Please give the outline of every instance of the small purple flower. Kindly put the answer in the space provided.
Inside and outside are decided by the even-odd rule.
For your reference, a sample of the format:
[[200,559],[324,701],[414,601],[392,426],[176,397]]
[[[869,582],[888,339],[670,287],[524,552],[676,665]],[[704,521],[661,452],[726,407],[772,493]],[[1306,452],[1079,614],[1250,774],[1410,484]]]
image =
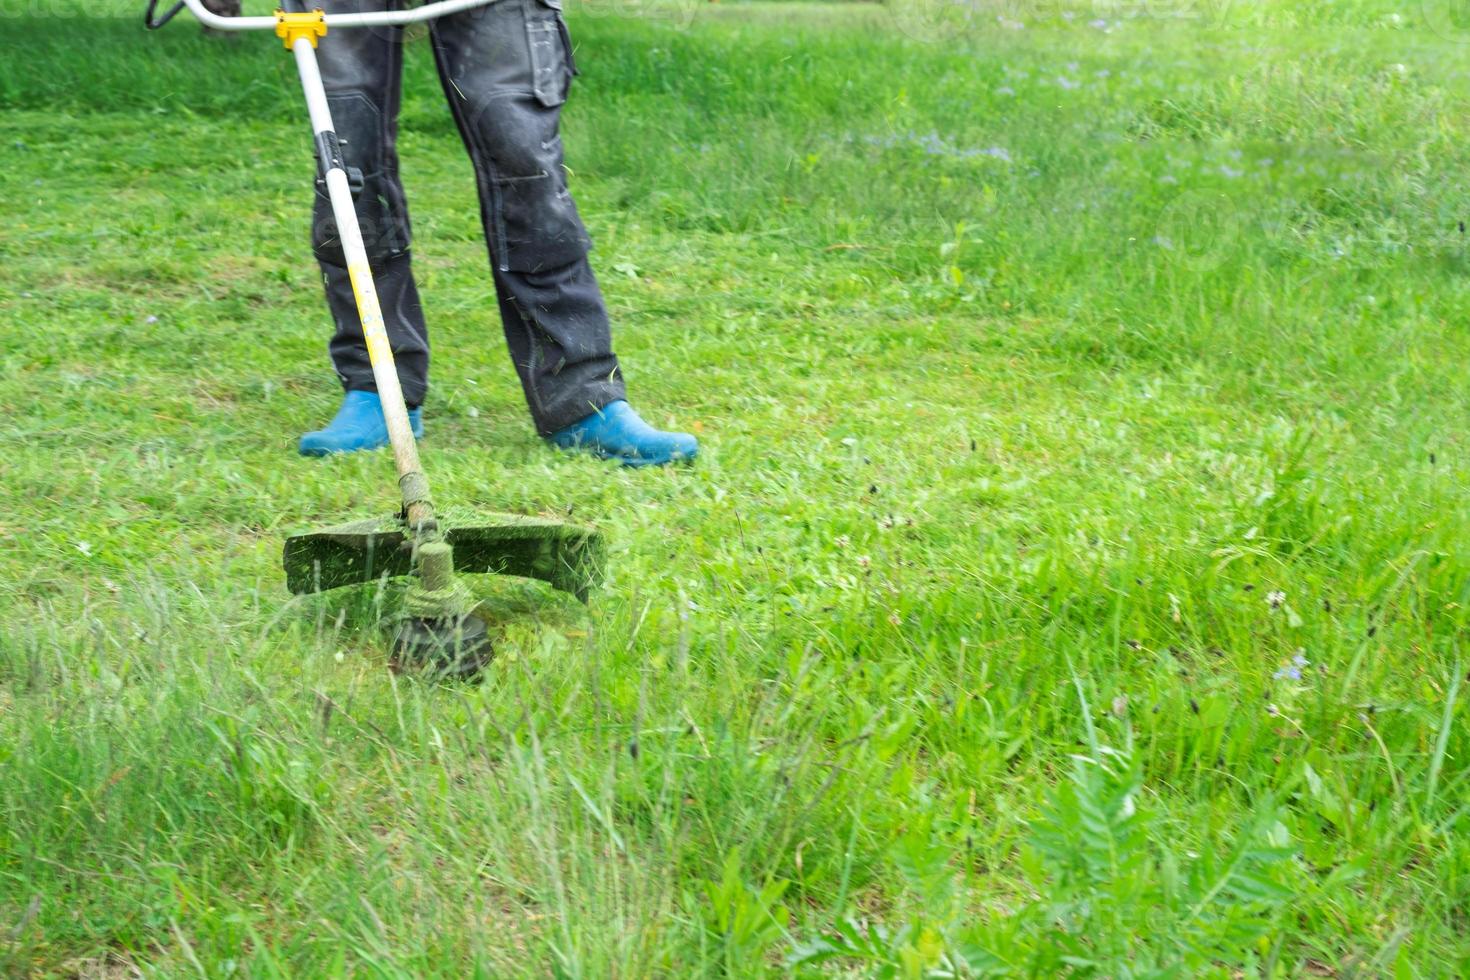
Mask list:
[[1288,679],[1294,681],[1301,681],[1304,669],[1310,666],[1310,662],[1306,657],[1303,649],[1298,649],[1290,662],[1276,671],[1274,675],[1276,680]]

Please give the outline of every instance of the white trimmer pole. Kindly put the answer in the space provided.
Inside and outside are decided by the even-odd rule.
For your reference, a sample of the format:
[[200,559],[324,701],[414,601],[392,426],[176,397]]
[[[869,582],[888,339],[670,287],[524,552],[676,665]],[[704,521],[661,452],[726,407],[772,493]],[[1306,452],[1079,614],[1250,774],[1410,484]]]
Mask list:
[[415,441],[353,201],[353,197],[311,38],[298,36],[291,43],[311,120],[321,174],[332,208],[378,392],[382,404],[409,526],[420,536],[434,533],[434,519],[427,480],[421,468]]

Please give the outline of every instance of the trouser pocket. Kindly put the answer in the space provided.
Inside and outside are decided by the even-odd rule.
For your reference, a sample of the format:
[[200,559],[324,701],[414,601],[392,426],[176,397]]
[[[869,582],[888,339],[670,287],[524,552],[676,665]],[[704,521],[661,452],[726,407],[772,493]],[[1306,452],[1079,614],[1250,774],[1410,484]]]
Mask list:
[[532,87],[537,100],[544,106],[555,107],[565,103],[575,67],[569,35],[560,10],[560,0],[523,0],[532,77]]

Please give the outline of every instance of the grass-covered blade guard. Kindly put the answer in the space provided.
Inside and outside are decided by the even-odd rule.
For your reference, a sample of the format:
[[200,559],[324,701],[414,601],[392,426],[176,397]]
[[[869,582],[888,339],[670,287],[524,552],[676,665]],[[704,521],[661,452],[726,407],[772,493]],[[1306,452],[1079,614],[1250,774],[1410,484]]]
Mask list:
[[[502,574],[538,579],[585,602],[601,578],[605,548],[598,532],[550,520],[508,514],[476,515],[470,520],[455,520],[452,513],[440,518],[445,540],[452,546],[456,572]],[[412,573],[413,564],[405,528],[398,519],[357,521],[289,537],[284,546],[284,560],[288,589],[295,594],[313,593]]]

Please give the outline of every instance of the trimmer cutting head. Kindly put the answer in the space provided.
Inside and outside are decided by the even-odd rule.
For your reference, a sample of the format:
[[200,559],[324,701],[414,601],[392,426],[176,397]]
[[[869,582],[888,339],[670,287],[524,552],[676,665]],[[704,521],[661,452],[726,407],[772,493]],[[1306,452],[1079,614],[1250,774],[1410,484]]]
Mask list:
[[[548,519],[509,514],[457,513],[452,510],[436,515],[445,542],[452,547],[454,572],[514,575],[541,580],[586,602],[591,591],[601,580],[605,549],[601,536],[596,531]],[[285,542],[284,563],[289,591],[296,594],[313,593],[413,573],[412,536],[399,518],[348,523],[290,537]]]

